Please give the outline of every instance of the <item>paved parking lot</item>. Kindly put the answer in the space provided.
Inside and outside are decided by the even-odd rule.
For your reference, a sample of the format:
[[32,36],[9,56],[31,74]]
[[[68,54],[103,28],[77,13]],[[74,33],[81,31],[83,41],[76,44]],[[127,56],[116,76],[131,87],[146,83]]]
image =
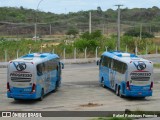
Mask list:
[[126,98],[121,98],[117,96],[116,96],[114,92],[108,89],[101,88],[98,82],[98,68],[95,63],[89,63],[87,64],[69,64],[65,65],[65,69],[63,69],[62,74],[62,84],[58,91],[54,93],[52,93],[46,96],[45,97],[43,101],[14,101],[14,99],[10,99],[6,97],[6,82],[7,78],[6,72],[7,72],[6,68],[1,68],[0,71],[0,78],[1,82],[0,87],[0,96],[1,94],[0,101],[0,111],[35,111],[123,111],[126,109],[134,110],[151,111],[160,111],[160,103],[159,105],[160,98],[160,94],[159,96],[160,90],[160,84],[159,80],[160,76],[160,69],[154,69],[154,76],[155,82],[154,86],[153,95],[152,97],[148,97],[144,99]]

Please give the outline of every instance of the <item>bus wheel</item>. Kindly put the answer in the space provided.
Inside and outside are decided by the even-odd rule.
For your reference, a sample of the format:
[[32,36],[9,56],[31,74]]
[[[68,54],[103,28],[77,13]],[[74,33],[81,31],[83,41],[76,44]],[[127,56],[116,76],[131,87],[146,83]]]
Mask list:
[[145,99],[145,97],[140,97],[140,99]]
[[123,98],[123,94],[122,96],[120,89],[121,90],[120,86],[118,90],[119,91],[119,95],[122,99]]
[[41,98],[40,96],[39,100],[42,101],[44,97],[44,90],[42,88],[41,93]]
[[60,82],[58,79],[56,82],[55,91],[57,91],[59,86]]
[[101,85],[104,89],[105,87],[105,86],[103,78],[102,77],[101,83]]
[[16,98],[13,99],[16,101],[20,101],[20,99]]
[[116,95],[119,96],[119,88],[117,84],[116,87]]

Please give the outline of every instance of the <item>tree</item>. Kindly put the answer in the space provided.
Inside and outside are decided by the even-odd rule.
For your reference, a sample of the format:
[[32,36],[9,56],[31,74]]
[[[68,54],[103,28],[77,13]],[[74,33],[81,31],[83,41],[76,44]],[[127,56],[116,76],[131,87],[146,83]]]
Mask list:
[[98,6],[97,9],[98,14],[102,14],[103,11],[102,10],[100,6]]
[[90,51],[94,51],[95,49],[98,45],[98,41],[93,40],[79,39],[78,40],[74,42],[74,46],[80,50],[81,52],[87,47],[88,50]]
[[91,40],[96,40],[101,39],[102,35],[101,31],[99,30],[97,30],[91,33],[91,34],[88,32],[83,33],[81,36],[82,39]]
[[66,34],[69,35],[73,35],[74,37],[75,39],[75,37],[78,33],[78,30],[77,29],[72,27],[71,29],[70,27]]
[[[140,31],[138,30],[133,29],[129,30],[123,34],[126,36],[139,37],[140,35]],[[141,34],[143,39],[144,38],[153,38],[155,36],[152,34],[147,32],[143,32]]]

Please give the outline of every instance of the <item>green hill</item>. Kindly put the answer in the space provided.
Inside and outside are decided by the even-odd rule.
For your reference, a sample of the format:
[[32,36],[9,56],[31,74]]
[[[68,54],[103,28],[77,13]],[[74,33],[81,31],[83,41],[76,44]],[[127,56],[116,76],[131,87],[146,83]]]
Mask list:
[[[37,20],[38,26],[38,31],[40,35],[45,35],[50,34],[50,26],[52,30],[52,34],[58,33],[62,34],[66,33],[68,29],[73,28],[77,29],[79,32],[83,32],[88,31],[89,12],[92,12],[92,30],[97,30],[95,29],[104,30],[102,31],[106,33],[109,32],[116,32],[117,10],[109,9],[105,11],[102,11],[100,7],[97,7],[97,10],[83,11],[75,12],[71,12],[67,14],[57,14],[49,12],[38,11],[31,9],[27,9],[22,7],[18,8],[10,7],[0,7],[0,34],[2,35],[23,34],[34,34],[34,24]],[[129,9],[127,8],[121,9],[121,23],[123,26],[122,30],[128,29],[132,27],[139,27],[142,22],[143,25],[143,29],[145,30],[149,30],[153,32],[158,32],[160,29],[159,24],[160,26],[160,10],[158,7],[154,6],[151,8],[137,8]]]

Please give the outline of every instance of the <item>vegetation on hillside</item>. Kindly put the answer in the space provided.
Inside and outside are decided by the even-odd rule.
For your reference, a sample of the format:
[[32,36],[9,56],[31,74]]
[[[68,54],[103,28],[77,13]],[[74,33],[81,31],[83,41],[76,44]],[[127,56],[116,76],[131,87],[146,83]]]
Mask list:
[[[21,6],[20,8],[8,7],[0,7],[0,21],[17,22],[30,22],[34,23],[35,21],[35,17],[37,17],[38,22],[45,23],[53,23],[56,21],[60,23],[61,22],[66,21],[71,23],[75,22],[74,23],[84,22],[82,23],[88,22],[88,13],[91,11],[93,15],[93,19],[91,19],[95,22],[100,22],[100,19],[97,19],[102,17],[108,20],[109,21],[116,21],[117,17],[117,10],[109,9],[105,11],[102,11],[100,7],[97,7],[97,10],[84,11],[80,11],[76,13],[72,12],[70,12],[67,14],[56,14],[49,12],[37,11],[32,9],[28,9],[24,8]],[[134,9],[125,8],[121,9],[121,17],[122,21],[126,21],[145,22],[159,22],[160,18],[160,13],[159,15],[160,10],[158,7],[154,6],[151,8],[132,8]]]
[[[40,34],[50,34],[49,30],[50,30],[49,26],[51,26],[53,30],[52,29],[52,34],[59,33],[61,33],[66,34],[69,29],[72,28],[77,31],[80,32],[84,32],[88,31],[88,26],[89,12],[92,12],[92,28],[93,30],[100,29],[102,32],[102,28],[105,33],[108,32],[112,32],[107,30],[110,28],[115,31],[116,24],[117,18],[117,10],[109,9],[105,11],[102,11],[100,7],[97,7],[97,10],[82,11],[76,12],[70,12],[67,14],[57,14],[49,12],[38,11],[31,9],[27,9],[22,7],[18,8],[10,7],[0,7],[0,23],[1,27],[0,29],[0,33],[7,34],[22,34],[33,33],[34,31],[34,23],[37,22],[38,24],[38,29]],[[133,28],[139,29],[141,24],[144,27],[142,28],[144,32],[153,32],[151,33],[158,32],[160,29],[160,14],[160,10],[158,7],[154,6],[151,8],[135,8],[131,9],[125,8],[121,9],[121,24],[125,27],[121,30],[128,28],[126,29]],[[6,22],[16,23],[11,25],[11,24]]]
[[[107,49],[108,50],[116,50],[117,43],[116,26],[115,26],[114,30],[114,34],[106,34],[101,28],[104,23],[115,23],[113,24],[106,24],[109,26],[107,27],[116,25],[117,16],[117,10],[109,9],[103,12],[99,6],[96,10],[91,10],[92,14],[92,31],[90,34],[88,31],[88,25],[89,11],[80,11],[76,13],[61,14],[47,13],[41,11],[37,11],[30,9],[26,9],[22,7],[18,8],[2,7],[0,9],[0,37],[0,54],[1,54],[0,59],[1,61],[14,59],[18,56],[21,56],[30,52],[54,52],[60,55],[61,59],[63,56],[64,48],[66,53],[66,58],[73,58],[75,47],[77,52],[77,58],[84,58],[84,52],[87,48],[87,57],[95,57],[95,53],[96,47],[98,50],[98,56]],[[159,26],[160,24],[159,19],[160,21],[160,9],[154,6],[154,7],[146,9],[144,8],[135,8],[131,9],[125,8],[121,10],[121,26],[126,29],[121,36],[121,51],[127,51],[133,53],[135,52],[135,47],[138,46],[138,54],[154,53],[159,52],[160,49],[155,44],[153,40],[154,32],[158,32],[160,28]],[[35,41],[26,39],[19,35],[27,34],[31,37],[34,32],[34,24],[37,17],[37,23],[45,23],[45,25],[38,26],[38,35],[40,34],[49,35],[49,26],[46,28],[46,24],[54,27],[54,32],[56,29],[59,33],[68,35],[69,38],[58,40],[63,42],[56,46],[52,43],[56,41],[47,41],[43,39]],[[8,39],[6,38],[14,34],[18,39],[16,40]],[[70,42],[66,44],[66,40],[70,40]],[[97,25],[102,26],[97,28]],[[141,33],[141,39],[139,38]],[[4,54],[7,53],[7,56]],[[13,22],[9,23],[6,22]]]

